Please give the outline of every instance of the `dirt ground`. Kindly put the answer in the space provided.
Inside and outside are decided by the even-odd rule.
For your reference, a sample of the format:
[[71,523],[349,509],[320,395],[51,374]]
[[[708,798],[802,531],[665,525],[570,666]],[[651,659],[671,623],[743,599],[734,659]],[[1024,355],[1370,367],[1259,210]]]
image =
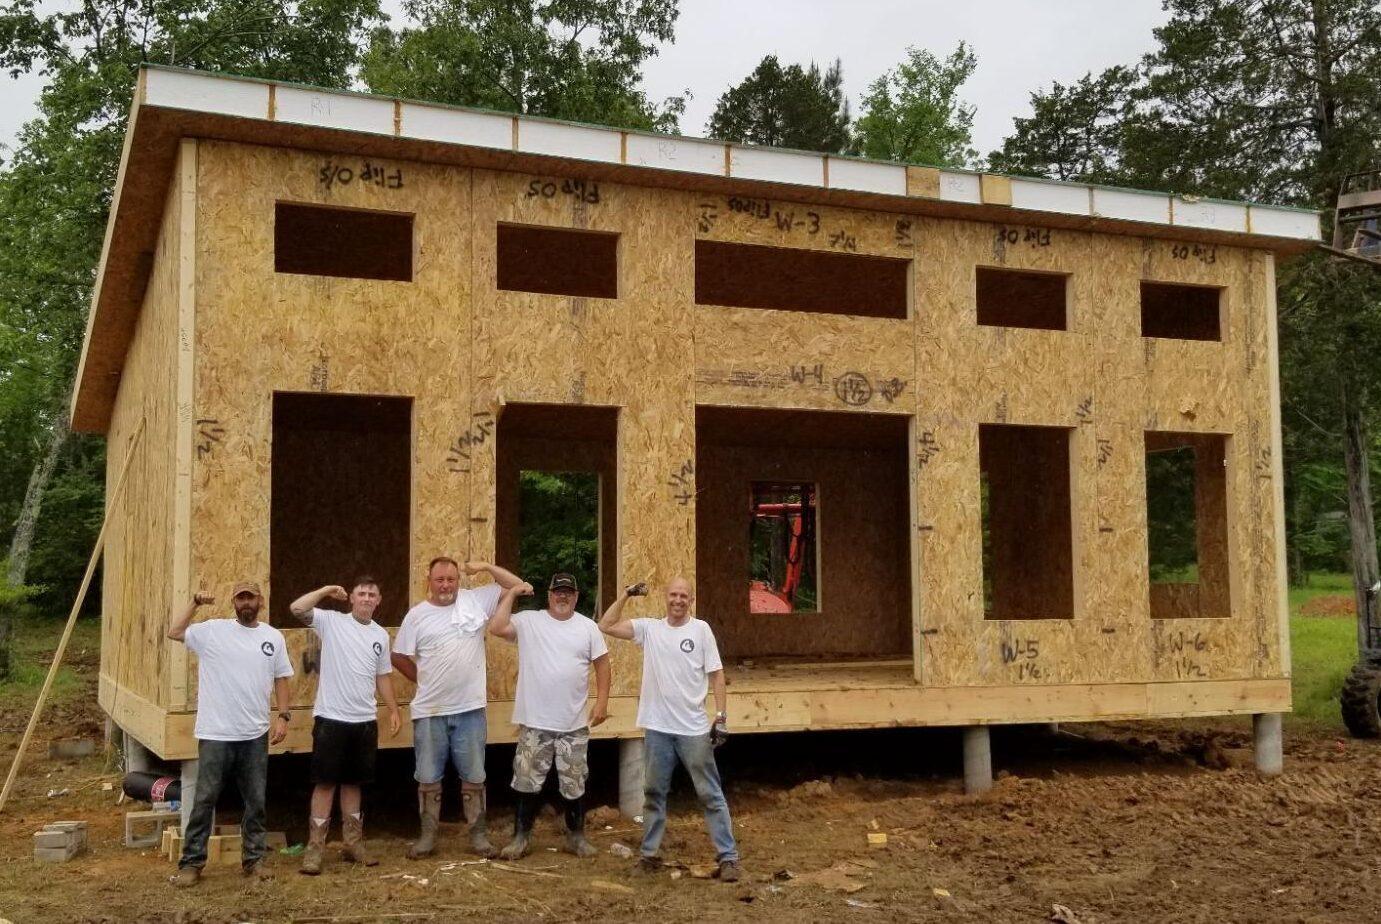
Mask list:
[[[401,856],[414,822],[407,753],[388,753],[367,806],[370,841],[383,861],[375,869],[348,869],[333,849],[322,877],[300,876],[293,857],[275,856],[276,880],[248,887],[233,867],[212,868],[196,891],[176,891],[165,882],[174,867],[155,853],[122,848],[123,812],[142,805],[117,805],[118,778],[101,755],[76,762],[48,759],[46,735],[101,734],[93,691],[50,713],[0,825],[0,918],[10,921],[195,922],[270,921],[624,920],[645,917],[665,921],[775,920],[1092,922],[1375,921],[1381,893],[1381,745],[1336,739],[1326,731],[1287,727],[1286,774],[1268,782],[1251,771],[1249,723],[1243,720],[997,729],[994,736],[995,765],[1003,772],[992,794],[965,798],[958,782],[959,737],[948,729],[735,737],[720,754],[744,859],[745,880],[735,886],[695,877],[712,858],[695,803],[683,796],[675,808],[664,853],[688,869],[649,880],[630,878],[630,862],[609,852],[615,842],[636,848],[638,828],[607,811],[589,827],[601,856],[584,862],[551,850],[561,839],[553,818],[539,822],[536,853],[506,869],[463,854],[459,823],[445,824],[437,858],[412,863]],[[290,757],[270,767],[270,826],[302,839],[306,762]],[[65,865],[33,861],[30,836],[46,821],[88,820],[92,849]],[[613,799],[615,751],[607,744],[592,753],[592,798],[597,805]],[[7,766],[28,712],[13,702],[0,715],[0,751]],[[506,753],[495,747],[490,776],[496,795],[504,790]],[[497,841],[505,840],[511,812],[501,801],[495,808]],[[455,794],[448,789],[443,817],[456,818]],[[94,676],[94,655],[78,660],[84,677]],[[887,834],[885,847],[868,848],[868,833]]]

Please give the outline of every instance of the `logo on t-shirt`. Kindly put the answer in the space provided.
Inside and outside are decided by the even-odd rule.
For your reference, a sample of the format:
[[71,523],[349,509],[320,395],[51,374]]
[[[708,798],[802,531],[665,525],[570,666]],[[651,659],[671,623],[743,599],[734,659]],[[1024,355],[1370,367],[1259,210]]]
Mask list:
[[681,641],[679,646],[682,651],[686,653],[690,653],[694,651],[695,647],[695,643],[691,638],[686,638]]
[[261,650],[264,655],[271,658],[275,652],[275,647],[272,642],[266,641],[261,644]]
[[382,654],[382,644],[377,641],[373,643],[372,648],[376,656],[376,657]]

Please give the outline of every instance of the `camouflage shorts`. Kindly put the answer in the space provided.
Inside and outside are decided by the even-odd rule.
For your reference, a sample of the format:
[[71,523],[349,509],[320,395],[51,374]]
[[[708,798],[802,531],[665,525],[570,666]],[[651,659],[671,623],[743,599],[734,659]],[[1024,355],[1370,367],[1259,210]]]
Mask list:
[[588,727],[569,732],[552,732],[520,726],[514,761],[513,790],[525,793],[536,793],[540,791],[553,765],[556,769],[560,794],[567,799],[576,799],[583,795],[588,777],[587,753],[589,738]]

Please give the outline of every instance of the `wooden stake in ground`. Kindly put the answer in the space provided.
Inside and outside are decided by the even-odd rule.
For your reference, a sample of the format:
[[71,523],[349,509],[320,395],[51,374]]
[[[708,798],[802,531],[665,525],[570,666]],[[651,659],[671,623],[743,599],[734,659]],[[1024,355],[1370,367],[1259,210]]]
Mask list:
[[88,565],[49,669],[23,736],[17,749],[0,795],[0,812],[2,812],[16,780],[24,753],[29,744],[63,657],[104,547],[107,526],[125,482],[135,448],[144,430],[146,420],[142,419],[130,439],[116,484],[107,498],[104,516]]

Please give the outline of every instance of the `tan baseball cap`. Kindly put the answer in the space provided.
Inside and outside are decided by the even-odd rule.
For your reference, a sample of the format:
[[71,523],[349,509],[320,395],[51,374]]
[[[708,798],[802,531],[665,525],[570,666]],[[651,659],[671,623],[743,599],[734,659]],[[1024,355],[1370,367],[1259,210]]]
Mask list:
[[244,593],[249,593],[257,597],[262,595],[258,583],[251,581],[240,581],[235,584],[232,589],[231,598],[233,599]]

